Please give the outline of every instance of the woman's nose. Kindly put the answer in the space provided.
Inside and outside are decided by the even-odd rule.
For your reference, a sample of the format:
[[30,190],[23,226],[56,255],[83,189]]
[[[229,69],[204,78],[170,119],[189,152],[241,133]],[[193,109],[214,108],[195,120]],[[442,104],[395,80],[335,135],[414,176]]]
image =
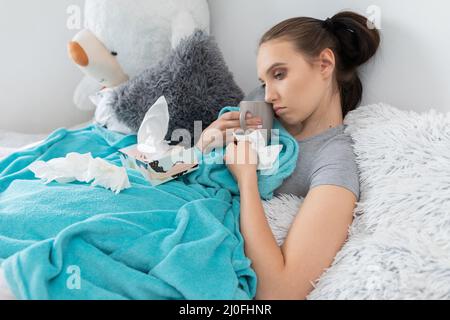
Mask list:
[[265,90],[265,101],[268,103],[272,103],[277,99],[277,95],[275,91],[270,87],[266,85]]

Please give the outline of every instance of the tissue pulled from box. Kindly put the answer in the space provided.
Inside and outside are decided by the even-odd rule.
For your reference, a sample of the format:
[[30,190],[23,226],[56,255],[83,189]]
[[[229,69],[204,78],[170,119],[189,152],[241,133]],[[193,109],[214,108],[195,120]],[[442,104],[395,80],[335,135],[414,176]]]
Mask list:
[[260,130],[255,130],[250,133],[245,135],[234,132],[233,134],[237,141],[249,141],[253,150],[257,153],[258,157],[258,161],[257,170],[267,170],[271,169],[278,158],[283,146],[279,144],[266,146],[265,140]]
[[165,140],[169,125],[169,114],[167,101],[164,96],[161,96],[147,112],[142,122],[137,135],[137,149],[141,152],[146,154],[147,158],[154,160],[158,160],[164,156],[171,148],[168,141]]
[[46,184],[55,181],[59,183],[69,183],[75,181],[89,183],[93,186],[99,186],[111,190],[117,194],[121,191],[131,186],[128,177],[127,173],[125,168],[116,166],[100,158],[93,158],[91,153],[84,154],[74,153],[68,153],[65,158],[56,158],[47,162],[41,161],[37,161],[31,164],[29,168],[32,172]]

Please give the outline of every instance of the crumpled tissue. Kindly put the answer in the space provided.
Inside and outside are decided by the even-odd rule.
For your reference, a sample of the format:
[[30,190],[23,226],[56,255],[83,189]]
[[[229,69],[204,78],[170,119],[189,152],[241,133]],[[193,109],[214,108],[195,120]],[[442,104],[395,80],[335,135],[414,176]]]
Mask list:
[[169,145],[169,141],[164,140],[168,130],[169,124],[169,114],[167,101],[164,96],[161,96],[147,112],[138,131],[137,138],[137,149],[146,155],[148,159],[159,160],[170,151],[173,147]]
[[42,179],[45,184],[55,181],[59,183],[69,183],[76,180],[81,182],[90,183],[93,179],[92,186],[100,186],[111,190],[117,194],[124,189],[131,187],[126,170],[125,168],[115,166],[100,158],[93,158],[91,153],[84,154],[74,153],[68,153],[65,158],[56,158],[47,162],[41,161],[37,161],[31,164],[29,168],[35,175],[38,178]]
[[253,150],[257,153],[258,159],[257,170],[267,170],[272,169],[274,164],[282,150],[283,146],[279,144],[266,146],[266,142],[260,130],[255,130],[248,134],[241,134],[234,132],[233,134],[237,141],[249,141]]

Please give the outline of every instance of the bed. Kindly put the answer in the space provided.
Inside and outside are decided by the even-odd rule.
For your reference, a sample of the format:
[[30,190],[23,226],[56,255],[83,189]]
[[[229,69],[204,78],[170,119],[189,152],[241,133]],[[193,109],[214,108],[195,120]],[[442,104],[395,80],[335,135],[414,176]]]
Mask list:
[[[428,52],[440,52],[433,49],[436,44],[448,46],[448,42],[428,40],[440,38],[436,31],[444,28],[424,28],[420,25],[409,24],[401,10],[389,1],[382,1],[378,3],[385,14],[385,44],[378,60],[365,68],[367,89],[361,107],[346,118],[347,131],[355,141],[354,147],[361,176],[361,198],[355,210],[355,219],[349,231],[349,238],[329,269],[318,280],[308,299],[450,299],[450,222],[449,171],[450,153],[450,100],[443,75],[434,63],[437,59]],[[119,234],[125,232],[130,243],[129,252],[115,252],[117,244],[96,234],[86,238],[78,236],[99,222],[92,218],[88,224],[66,230],[62,237],[40,248],[45,255],[51,252],[54,244],[69,244],[70,252],[78,245],[95,244],[102,240],[101,251],[90,252],[103,258],[114,257],[106,263],[109,274],[89,274],[87,285],[95,293],[112,298],[142,298],[146,289],[154,293],[150,298],[218,298],[213,295],[206,295],[216,278],[208,278],[207,263],[199,253],[196,257],[204,265],[197,265],[200,277],[191,282],[185,280],[188,276],[180,267],[184,251],[175,251],[173,260],[146,261],[139,253],[145,243],[130,241],[148,227],[129,211],[139,212],[139,208],[122,208],[125,216],[109,216],[108,228]],[[306,1],[286,2],[275,11],[266,9],[274,4],[265,0],[243,9],[241,2],[233,1],[211,3],[213,29],[230,67],[234,70],[240,85],[247,93],[256,86],[254,79],[254,45],[259,34],[271,24],[295,13],[326,18],[341,8],[341,4],[312,5]],[[216,227],[197,237],[193,251],[204,253],[197,245],[210,235],[218,244],[222,239],[227,245],[223,247],[232,259],[216,261],[231,261],[232,269],[220,269],[222,278],[228,280],[220,283],[223,294],[220,298],[250,299],[255,289],[255,276],[242,253],[242,240],[234,227],[228,205],[232,208],[235,189],[225,173],[218,170],[219,181],[207,181],[223,202],[213,202],[214,207],[223,209],[222,214],[215,215]],[[77,292],[84,267],[77,269],[79,265],[87,264],[82,257],[58,255],[63,251],[55,250],[51,266],[55,268],[37,269],[38,275],[52,276],[59,275],[52,294],[62,287],[71,290],[60,296],[67,298],[86,298]],[[270,199],[270,189],[265,189],[264,207],[278,241],[282,241],[303,199],[286,196]],[[35,159],[44,153],[42,146],[50,146],[43,141],[48,135],[25,135],[3,131],[3,141],[7,141],[0,150],[5,155],[15,151],[24,152],[20,161]],[[196,206],[209,197],[196,183],[199,176],[195,175],[187,182],[196,187],[185,193],[182,185],[176,184],[167,193],[180,192],[166,210],[175,217],[174,210],[179,210],[188,203],[196,208],[182,212],[185,225],[205,223],[209,219],[190,220],[189,212],[198,212]],[[96,145],[98,153],[119,165],[118,160],[108,147],[118,142],[117,137],[103,138],[109,145]],[[126,283],[120,283],[119,289],[104,286],[115,277],[120,278],[121,272],[130,276],[135,292],[126,291]],[[44,284],[37,283],[21,293],[22,297],[54,298],[49,292],[39,290]],[[429,76],[405,77],[404,66],[421,60],[420,72]],[[429,17],[438,13],[416,1],[409,8]],[[243,29],[233,20],[246,20],[249,14],[255,17],[255,27]],[[41,185],[36,183],[26,188],[34,197],[45,196]],[[16,181],[31,179],[22,166],[9,169],[19,177]],[[159,236],[166,237],[169,230],[176,230],[170,221],[155,220],[159,223],[166,223]],[[141,192],[148,192],[139,175],[132,174],[133,182]],[[139,272],[151,275],[156,282],[143,287]],[[89,189],[89,196],[107,197],[114,201],[110,194]],[[52,189],[63,200],[69,197],[70,190]],[[357,5],[360,12],[367,10],[372,2],[363,1]],[[235,55],[236,40],[246,54]],[[170,278],[168,270],[174,270],[184,278]],[[51,143],[59,143],[65,131],[60,131]],[[111,222],[123,222],[126,227],[114,228]],[[167,253],[175,248],[174,241],[167,244]],[[416,50],[408,51],[411,41],[417,43]],[[434,19],[428,23],[437,25],[446,19]],[[85,137],[91,133],[82,130],[77,133]],[[230,182],[228,190],[224,190],[223,181]],[[69,265],[64,262],[72,259],[78,262]],[[93,264],[101,271],[104,264]],[[228,241],[232,241],[235,251],[231,250]],[[410,54],[406,57],[400,53],[407,50]],[[101,129],[95,133],[107,136]],[[156,234],[148,243],[155,243]],[[122,263],[111,265],[114,259]],[[26,202],[29,210],[33,203]],[[391,105],[379,101],[391,101]],[[78,144],[76,150],[84,150]],[[9,194],[10,199],[18,194]],[[419,87],[424,90],[410,90]],[[219,238],[213,238],[217,231]],[[15,207],[9,203],[11,211]],[[180,237],[180,233],[171,233]]]
[[[447,165],[450,161],[450,113],[404,111],[392,106],[383,103],[359,107],[345,118],[346,130],[355,141],[354,147],[361,178],[361,196],[354,213],[355,219],[349,230],[349,238],[337,255],[332,265],[318,280],[307,299],[450,299],[450,231],[450,198],[448,191],[450,172]],[[8,192],[0,192],[0,206],[11,214],[20,209],[30,213],[28,219],[40,219],[39,236],[45,238],[50,235],[55,224],[67,223],[67,227],[58,236],[60,242],[51,239],[53,247],[40,248],[39,257],[48,257],[62,243],[71,244],[55,255],[60,259],[78,262],[72,265],[59,265],[53,256],[50,264],[65,281],[76,276],[79,272],[88,268],[81,258],[61,256],[62,252],[79,252],[74,245],[81,239],[100,249],[104,260],[98,268],[120,279],[113,269],[125,265],[126,283],[119,284],[103,273],[95,275],[88,283],[89,290],[97,289],[109,281],[123,288],[98,291],[90,298],[160,298],[170,296],[175,299],[183,297],[204,299],[219,298],[247,299],[254,294],[255,276],[240,249],[232,260],[233,271],[221,269],[213,263],[214,272],[203,268],[208,265],[200,256],[208,256],[213,261],[228,265],[231,260],[213,257],[214,252],[209,245],[216,232],[222,235],[214,242],[234,239],[232,248],[241,248],[242,242],[232,220],[224,219],[237,187],[226,173],[215,167],[216,181],[201,182],[216,191],[209,197],[198,183],[199,176],[173,184],[161,194],[152,197],[168,200],[168,194],[177,195],[165,212],[178,217],[187,224],[207,226],[216,221],[214,228],[193,242],[198,244],[205,240],[200,248],[195,245],[189,248],[189,258],[181,252],[171,253],[180,260],[171,263],[161,257],[151,270],[144,266],[153,262],[147,260],[142,266],[137,263],[144,258],[135,249],[155,251],[144,247],[153,240],[145,239],[144,244],[129,240],[150,226],[138,220],[132,211],[143,212],[141,207],[124,207],[117,199],[127,198],[126,203],[146,203],[145,207],[154,209],[154,204],[142,201],[153,196],[138,171],[130,173],[135,192],[112,197],[111,192],[80,185],[45,186],[22,170],[26,166],[18,164],[17,170],[7,168],[17,181],[0,176],[0,185],[10,184]],[[270,185],[281,181],[267,180],[261,183],[264,209],[277,242],[281,244],[303,200],[291,195],[270,196]],[[198,279],[184,288],[179,285],[187,283],[186,268],[178,269],[174,265],[185,265],[195,250],[202,253],[194,258],[205,263],[197,274],[217,274],[219,269],[225,282],[219,296],[202,294],[198,291],[214,293],[211,287],[197,287],[196,282],[219,284],[215,277]],[[58,132],[45,141],[17,152],[16,161],[28,163],[52,144],[62,143],[61,134],[66,132]],[[99,223],[95,217],[76,217],[81,212],[70,205],[74,200],[81,207],[99,214],[95,198],[111,203],[112,207],[104,208],[118,225]],[[137,270],[164,280],[166,285],[155,290],[155,286],[141,287],[145,281],[133,274]],[[113,253],[118,245],[97,233],[104,233],[116,237],[123,233],[130,237],[120,241],[134,243],[127,247],[130,251]],[[10,276],[20,278],[37,271],[36,265],[45,265],[50,262],[45,259],[28,265],[24,261],[20,270],[25,273]],[[22,297],[56,298],[40,291],[49,283],[41,284],[30,291],[21,292]],[[51,215],[45,220],[42,211],[61,207],[65,209],[59,212],[70,216],[71,222]],[[119,164],[111,149],[104,146],[92,148],[114,163]],[[14,298],[0,271],[0,298]],[[73,131],[83,142],[99,138],[84,129]],[[200,210],[196,206],[203,201],[213,201],[214,210],[207,210],[208,204]],[[59,298],[87,298],[73,294],[76,290],[67,295],[58,291]],[[120,146],[107,131],[108,145]],[[17,225],[18,221],[8,223],[2,216],[3,236],[6,225]],[[189,214],[202,214],[203,220],[190,220]],[[139,289],[140,296],[122,289],[131,287]],[[169,225],[162,229],[180,231],[176,225]],[[44,205],[53,201],[53,197],[59,198],[57,206]],[[171,272],[157,267],[165,261]],[[38,271],[41,277],[49,276],[47,269]],[[35,241],[35,251],[46,241]],[[91,264],[100,259],[90,256],[87,261]],[[184,275],[178,279],[169,278],[168,274]],[[95,207],[82,205],[78,201],[93,203]],[[0,172],[5,169],[5,162],[0,161]],[[287,169],[278,180],[290,175]],[[88,235],[93,232],[87,239],[79,236],[84,232]],[[183,236],[171,233],[180,240]],[[78,283],[75,279],[72,285],[76,288]],[[296,158],[284,153],[285,158]],[[193,189],[182,189],[190,184]],[[218,215],[217,208],[225,209]],[[156,218],[152,223],[163,223]],[[29,200],[40,197],[42,201]],[[173,243],[170,251],[177,247]],[[33,227],[31,235],[37,232]],[[221,201],[216,202],[219,194]]]
[[[0,129],[0,159],[1,159],[14,152],[24,149],[30,148],[38,144],[44,140],[50,133],[30,134],[13,131],[5,130]],[[83,127],[93,123],[96,120],[92,119],[92,120],[81,123],[70,127],[70,129],[75,129]]]
[[25,134],[3,130],[0,130],[0,159],[5,157],[10,154],[24,147],[25,148],[29,147],[33,145],[33,143],[39,142],[47,136],[46,134]]

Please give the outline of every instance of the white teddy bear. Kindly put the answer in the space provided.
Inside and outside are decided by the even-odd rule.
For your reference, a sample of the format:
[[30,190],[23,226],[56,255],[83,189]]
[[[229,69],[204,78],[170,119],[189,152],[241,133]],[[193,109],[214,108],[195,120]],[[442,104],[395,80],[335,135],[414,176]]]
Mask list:
[[128,1],[118,0],[85,0],[85,29],[79,32],[69,44],[69,55],[77,65],[86,75],[76,89],[74,96],[74,103],[80,110],[94,110],[96,105],[90,100],[92,96],[103,88],[112,88],[134,77],[142,71],[153,66],[169,53],[171,48],[175,48],[181,39],[192,34],[195,29],[200,29],[209,34],[209,9],[207,0],[132,0]]

